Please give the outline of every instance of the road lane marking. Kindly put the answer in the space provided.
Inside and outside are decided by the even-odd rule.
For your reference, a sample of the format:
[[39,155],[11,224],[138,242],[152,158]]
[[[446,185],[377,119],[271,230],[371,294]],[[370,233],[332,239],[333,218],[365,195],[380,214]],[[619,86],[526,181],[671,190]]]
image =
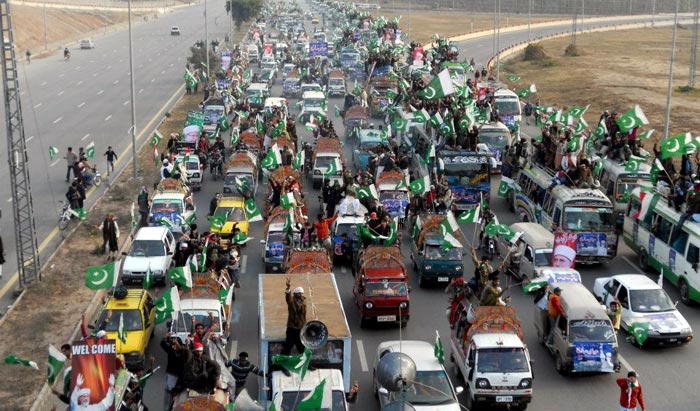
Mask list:
[[99,90],[97,93],[97,95],[100,95],[104,93],[104,90]]
[[145,90],[142,88],[138,90],[138,93],[141,93]]
[[241,259],[241,273],[244,274],[246,273],[247,267],[247,255],[243,255]]
[[64,94],[66,92],[62,90],[63,91],[61,91],[56,95],[59,96],[60,96]]
[[86,104],[85,102],[81,102],[78,106],[77,104],[77,108],[81,108],[82,107]]
[[115,85],[119,83],[119,80],[116,80],[112,83]]
[[39,104],[34,105],[34,109],[36,109],[42,106],[42,103],[37,103]]
[[345,266],[342,266],[340,270],[342,274],[343,273],[346,273],[347,271]]
[[357,339],[359,340],[356,340],[357,350],[358,348],[358,354],[361,366],[363,372],[368,372],[368,366],[366,357],[364,347],[362,340]]
[[59,117],[53,121],[53,124],[57,124],[59,122],[63,119],[63,117]]
[[77,85],[80,85],[84,82],[81,80],[77,82]]
[[129,100],[128,100],[124,102],[123,105],[124,106],[128,105],[129,104]]
[[622,355],[618,354],[618,358],[622,366],[628,371],[632,371],[634,370],[628,362],[624,359]]
[[636,272],[640,274],[644,274],[642,270],[635,264],[626,256],[622,256],[622,259],[630,265]]
[[61,78],[65,76],[65,73],[63,73],[58,76],[60,78]]
[[107,116],[104,120],[105,121],[107,121],[111,119],[112,115],[111,114]]
[[28,142],[32,140],[35,136],[31,135],[33,136],[28,137],[26,140],[26,142]]
[[39,85],[44,86],[48,83],[45,81],[43,82]]
[[90,135],[89,133],[85,135],[81,138],[81,141],[83,141],[87,139]]
[[50,167],[53,167],[61,161],[61,159],[57,159],[57,160],[50,164]]
[[12,197],[8,198],[7,202],[10,203],[13,201]]
[[237,339],[232,341],[228,341],[228,349],[229,347],[228,354],[228,358],[232,359],[237,357],[236,352],[238,343]]

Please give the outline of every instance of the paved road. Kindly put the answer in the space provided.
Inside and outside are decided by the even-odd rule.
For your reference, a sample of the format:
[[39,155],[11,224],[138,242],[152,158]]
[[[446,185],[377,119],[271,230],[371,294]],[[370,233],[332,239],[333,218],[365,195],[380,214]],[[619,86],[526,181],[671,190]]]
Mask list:
[[[530,409],[546,411],[569,409],[575,410],[590,409],[597,410],[614,409],[618,395],[613,375],[563,376],[556,373],[553,360],[537,342],[531,326],[532,299],[515,290],[512,303],[520,311],[525,330],[525,336],[535,363],[535,397]],[[693,360],[699,357],[697,344],[666,350],[640,350],[622,341],[620,350],[627,363],[623,371],[632,368],[638,371],[648,399],[649,409],[690,409],[700,396],[694,388]],[[254,362],[258,362],[257,293],[257,274],[262,272],[263,266],[260,257],[263,223],[254,223],[250,235],[254,238],[245,249],[242,270],[242,286],[235,301],[232,325],[233,335],[229,348],[231,353],[244,350],[249,352]],[[352,379],[360,381],[361,393],[355,410],[371,410],[379,408],[371,392],[371,369],[377,345],[382,341],[399,338],[398,328],[378,329],[360,329],[357,308],[353,306],[351,292],[352,278],[348,269],[336,267],[335,271],[353,337],[352,364]],[[432,340],[436,328],[445,342],[450,330],[445,318],[446,296],[440,289],[420,289],[412,274],[411,319],[407,327],[402,331],[404,339]],[[591,286],[595,277],[619,273],[630,273],[638,271],[631,251],[621,244],[618,257],[609,264],[581,269],[586,285]],[[221,182],[205,180],[203,189],[196,196],[200,225],[206,226],[205,211],[214,192],[221,191]],[[159,371],[150,381],[146,391],[147,403],[152,410],[162,410],[163,371]],[[465,57],[474,56],[479,64],[483,64],[491,50],[490,37],[461,44]],[[492,204],[501,221],[508,224],[516,221],[515,215],[507,211],[504,201],[494,196]],[[164,327],[159,327],[150,348],[159,364],[164,364],[165,358],[158,345],[159,338],[165,333]],[[700,330],[700,315],[696,309],[680,306],[681,311],[695,328]],[[181,69],[169,74],[166,69],[166,75],[173,76],[173,90],[181,81]],[[502,44],[515,41],[526,34],[522,32],[511,36],[502,35]],[[257,381],[251,377],[247,386],[253,393],[257,393]],[[408,233],[404,232],[404,255],[408,255]],[[266,187],[262,185],[256,200],[261,204]],[[474,268],[469,261],[465,266],[465,273],[470,276]],[[473,231],[473,224],[462,227],[468,237]],[[339,136],[344,134],[339,120],[334,120]],[[300,126],[299,131],[307,142],[311,136]],[[329,107],[342,104],[338,98],[329,101]],[[673,298],[678,299],[678,292],[667,287]],[[314,216],[318,206],[312,201],[313,207],[309,214]],[[273,86],[273,94],[280,94],[280,85]],[[351,147],[345,146],[346,158],[350,158]],[[51,178],[60,183],[63,175]],[[306,196],[310,199],[316,199],[315,193]],[[497,187],[497,178],[491,183]],[[527,133],[536,131],[526,128]]]

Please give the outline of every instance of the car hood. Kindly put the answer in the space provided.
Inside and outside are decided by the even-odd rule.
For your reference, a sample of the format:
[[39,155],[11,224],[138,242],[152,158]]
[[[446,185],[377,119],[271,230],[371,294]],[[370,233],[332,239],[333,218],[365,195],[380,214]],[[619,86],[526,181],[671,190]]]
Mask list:
[[417,405],[411,404],[416,411],[460,411],[460,406],[456,401],[450,403],[435,405],[423,405],[421,404]]
[[118,337],[117,332],[107,332],[107,339],[115,340],[117,353],[122,354],[127,354],[133,352],[138,352],[143,354],[146,347],[141,344],[144,340],[145,331],[135,330],[133,331],[127,331],[126,343],[123,343]]
[[126,256],[122,267],[122,271],[139,272],[143,272],[147,271],[150,266],[151,271],[160,270],[167,270],[167,256],[151,257],[140,257]]
[[660,333],[665,333],[678,332],[685,328],[690,328],[690,326],[686,319],[677,311],[668,311],[670,312],[652,313],[636,313],[631,316],[626,321],[629,325],[636,323],[650,323],[650,330],[654,330]]

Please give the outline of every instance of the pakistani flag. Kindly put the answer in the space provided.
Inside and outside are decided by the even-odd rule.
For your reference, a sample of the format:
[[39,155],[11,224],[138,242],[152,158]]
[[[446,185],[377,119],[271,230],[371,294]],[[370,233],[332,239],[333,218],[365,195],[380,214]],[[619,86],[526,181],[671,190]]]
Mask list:
[[445,360],[444,355],[444,351],[439,334],[439,333],[436,329],[436,336],[434,348],[434,355],[436,359],[440,362],[440,364],[444,365]]
[[454,86],[448,70],[444,68],[438,75],[433,78],[426,88],[418,92],[418,96],[427,100],[443,98],[452,94],[455,92]]
[[274,355],[272,358],[272,365],[280,365],[289,371],[300,375],[302,381],[308,369],[312,354],[308,348],[305,348],[304,352],[300,354],[291,356],[281,355]]
[[635,173],[639,171],[639,169],[640,165],[644,162],[643,158],[632,155],[630,157],[625,165],[625,171],[631,173]]
[[85,220],[87,216],[87,210],[86,210],[83,208],[77,208],[79,209],[74,209],[73,211],[81,220]]
[[170,290],[162,295],[164,296],[154,301],[155,315],[155,320],[156,324],[160,324],[169,318],[172,318],[172,314],[180,311],[180,301],[178,287],[171,287]]
[[36,362],[30,360],[22,359],[11,354],[7,355],[4,359],[4,363],[7,364],[17,364],[22,365],[33,368],[33,369],[38,370],[39,370],[38,366]]
[[198,81],[190,71],[186,69],[186,71],[184,75],[184,79],[188,88],[193,88],[197,85]]
[[458,122],[458,127],[462,132],[466,132],[476,121],[473,114],[469,111],[467,111]]
[[273,127],[272,136],[273,138],[280,137],[286,130],[286,124],[281,121],[280,120],[274,128]]
[[515,184],[514,180],[504,176],[502,176],[498,191],[498,196],[501,197],[506,197],[510,191],[514,190]]
[[261,136],[265,135],[265,124],[261,116],[257,115],[255,121],[255,125],[256,131],[259,136]]
[[393,120],[391,124],[392,127],[398,131],[403,131],[407,130],[408,122],[399,116],[396,116]]
[[240,131],[239,127],[235,127],[232,131],[231,136],[231,147],[234,148],[237,146],[240,139]]
[[376,188],[374,184],[372,184],[368,186],[361,186],[356,188],[356,195],[359,200],[361,200],[365,198],[372,198],[376,200],[378,200],[378,196]]
[[512,82],[516,82],[520,80],[522,78],[516,75],[512,74],[507,76],[508,81]]
[[126,343],[128,335],[128,333],[124,324],[123,311],[120,315],[119,323],[117,333],[118,339],[124,344]]
[[337,174],[338,172],[342,171],[342,165],[340,159],[336,156],[330,163],[324,174],[324,175],[328,176],[332,176]]
[[665,172],[665,170],[661,162],[658,158],[656,158],[652,165],[652,167],[650,173],[650,179],[654,185],[656,185],[658,180],[658,175],[662,172],[666,173]]
[[245,119],[249,117],[249,113],[246,111],[242,110],[238,110],[237,112],[236,110],[236,114],[240,117]]
[[86,148],[86,149],[85,153],[87,158],[91,159],[95,157],[95,145],[93,140]]
[[435,145],[434,143],[430,146],[429,150],[426,151],[426,155],[425,158],[422,158],[423,164],[429,164],[430,162],[430,158],[434,158],[435,156]]
[[238,232],[233,238],[234,243],[237,244],[241,245],[246,243],[252,238],[249,238],[246,234],[242,232]]
[[605,137],[608,133],[607,127],[605,121],[601,120],[598,125],[594,131],[593,136],[595,140],[599,140]]
[[225,224],[227,216],[223,215],[217,215],[213,217],[210,217],[210,231],[215,232],[221,232],[222,229]]
[[280,204],[283,208],[288,209],[292,208],[296,206],[296,201],[293,193],[292,192],[288,192],[286,193],[280,197]]
[[413,114],[413,121],[417,123],[425,123],[430,119],[430,115],[427,110],[424,108],[419,111],[414,111]]
[[49,149],[49,156],[52,161],[59,152],[59,150],[58,148],[54,146],[50,146]]
[[579,118],[579,119],[574,128],[573,133],[576,136],[578,136],[584,132],[588,127],[588,125],[584,118]]
[[231,304],[233,297],[234,291],[233,293],[234,288],[233,286],[229,286],[231,287],[221,289],[218,294],[218,298],[221,305],[227,306],[231,305]]
[[532,278],[528,283],[523,285],[522,289],[524,293],[531,293],[536,291],[544,287],[548,282],[547,278],[543,277]]
[[637,138],[640,139],[648,139],[651,137],[655,130],[653,129],[651,129],[637,134]]
[[451,135],[455,133],[454,123],[452,118],[448,119],[450,120],[445,121],[440,125],[439,129],[439,133],[442,135],[447,135],[447,136]]
[[505,239],[509,241],[513,242],[519,238],[522,233],[518,233],[506,225],[504,224],[498,224],[495,219],[488,224],[486,226],[484,230],[488,236],[492,238],[496,236],[500,236]]
[[424,194],[429,192],[430,180],[428,175],[414,181],[409,184],[409,189],[412,193],[420,195]]
[[452,233],[458,230],[459,226],[457,221],[452,211],[447,211],[446,218],[442,221],[440,225],[440,229],[442,233]]
[[327,383],[327,379],[325,377],[317,386],[296,405],[295,411],[313,411],[328,410],[332,409],[333,404],[332,397],[331,385]]
[[154,280],[153,273],[150,267],[151,266],[149,266],[145,274],[143,279],[142,286],[145,290],[149,289],[153,286]]
[[634,338],[637,344],[641,346],[648,338],[648,334],[650,323],[648,322],[635,322],[630,325],[629,329],[629,333],[631,334],[630,338]]
[[461,243],[450,233],[445,233],[443,237],[443,241],[442,245],[441,245],[443,249],[457,248],[461,248],[463,247]]
[[288,212],[286,217],[285,219],[285,223],[283,229],[283,231],[289,233],[293,232],[295,224],[294,213],[292,210],[292,212]]
[[282,162],[281,155],[277,143],[275,143],[270,149],[263,160],[261,164],[262,167],[268,170],[273,170],[277,168]]
[[217,125],[220,131],[227,131],[230,127],[230,125],[225,115],[222,115],[219,119]]
[[592,172],[594,176],[598,176],[603,169],[605,165],[607,157],[603,157],[599,159],[599,160],[595,165],[592,171]]
[[111,287],[116,286],[118,277],[117,271],[119,266],[119,260],[101,266],[91,267],[87,268],[85,284],[89,289],[94,290],[106,289]]
[[190,268],[189,266],[181,266],[179,267],[175,267],[167,271],[167,273],[170,280],[177,284],[190,288],[192,287],[192,278]]
[[480,218],[480,205],[472,209],[462,212],[456,220],[460,223],[477,223]]
[[251,198],[245,201],[245,206],[244,210],[247,218],[249,222],[261,221],[263,220],[260,212],[259,211],[253,198]]
[[48,353],[47,372],[47,380],[50,386],[54,383],[67,358],[63,353],[52,345],[49,345]]
[[236,189],[241,195],[245,196],[250,193],[250,186],[247,178],[243,178],[235,177],[234,180],[235,185]]
[[633,108],[618,117],[616,122],[620,128],[620,131],[624,133],[642,125],[647,125],[650,123],[639,105],[635,105]]
[[153,134],[150,141],[150,145],[153,146],[157,146],[163,138],[159,131],[155,130]]
[[568,114],[576,118],[580,118],[583,116],[590,106],[591,105],[587,105],[586,107],[573,106],[569,109]]
[[693,149],[693,139],[690,132],[666,138],[662,140],[660,145],[662,159],[681,156],[687,153],[689,146]]
[[522,98],[526,98],[532,94],[537,92],[536,86],[533,83],[529,88],[523,89],[517,92],[518,97]]
[[435,114],[431,116],[429,120],[431,125],[436,128],[440,126],[444,121],[440,113],[438,112],[435,113]]

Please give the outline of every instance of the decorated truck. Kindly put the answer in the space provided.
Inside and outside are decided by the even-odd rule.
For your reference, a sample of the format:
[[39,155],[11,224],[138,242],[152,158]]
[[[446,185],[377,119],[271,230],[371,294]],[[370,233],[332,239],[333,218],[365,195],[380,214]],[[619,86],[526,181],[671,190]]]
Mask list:
[[322,273],[327,273],[332,271],[333,266],[327,251],[324,249],[312,249],[304,250],[294,248],[296,249],[290,249],[285,259],[284,268],[286,274]]
[[358,252],[357,261],[357,271],[353,288],[354,298],[360,312],[360,326],[365,327],[370,320],[378,323],[391,323],[398,324],[403,328],[409,321],[409,290],[408,274],[399,245],[386,246],[380,245],[370,245]]
[[[445,237],[440,226],[448,215],[424,214],[417,217],[413,231],[411,246],[411,258],[413,266],[419,277],[419,283],[421,287],[426,286],[429,282],[446,284],[453,278],[462,277],[464,273],[463,268],[463,261],[464,251],[463,247],[445,247]],[[451,234],[456,240],[462,243],[464,237],[460,229]]]
[[383,207],[383,210],[393,218],[397,218],[401,220],[405,218],[406,209],[410,201],[410,192],[406,183],[406,177],[401,171],[395,170],[385,171],[379,176],[377,182],[377,189],[380,201]]
[[263,240],[265,245],[262,252],[262,258],[264,262],[266,272],[284,272],[283,268],[284,258],[291,246],[290,237],[290,230],[293,241],[298,241],[299,232],[299,228],[297,224],[292,224],[291,228],[287,227],[290,218],[288,213],[293,212],[294,216],[291,220],[302,222],[303,218],[300,210],[296,208],[288,209],[279,206],[272,209],[269,213],[265,221],[264,232],[265,239]]
[[190,188],[184,184],[181,180],[170,178],[165,178],[157,186],[151,199],[151,204],[149,212],[149,222],[153,225],[163,225],[171,228],[183,225],[188,225],[195,221],[196,217],[196,208]]
[[223,192],[234,196],[243,196],[237,188],[241,184],[243,184],[244,191],[249,190],[247,197],[254,197],[258,186],[258,176],[259,170],[257,157],[252,151],[240,151],[233,154],[226,163],[224,168],[225,172]]
[[318,138],[314,147],[312,158],[312,176],[313,188],[317,189],[322,187],[324,181],[328,180],[332,186],[336,180],[341,184],[343,183],[342,178],[345,161],[343,155],[342,147],[340,141],[336,138]]

